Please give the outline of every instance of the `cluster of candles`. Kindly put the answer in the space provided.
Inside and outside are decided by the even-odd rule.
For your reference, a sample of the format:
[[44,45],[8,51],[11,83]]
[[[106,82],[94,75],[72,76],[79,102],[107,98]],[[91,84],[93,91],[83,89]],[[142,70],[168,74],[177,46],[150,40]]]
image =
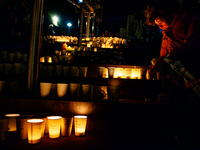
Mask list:
[[73,123],[74,121],[75,136],[85,136],[86,126],[87,120],[87,116],[81,115],[77,115],[73,117],[52,116],[42,117],[34,117],[34,116],[30,119],[31,118],[20,117],[20,114],[5,114],[6,118],[4,118],[0,119],[0,140],[5,140],[6,138],[7,137],[3,134],[7,131],[10,132],[16,132],[17,130],[18,137],[21,139],[28,139],[28,143],[31,144],[35,144],[40,143],[42,137],[44,137],[44,134],[47,133],[49,134],[49,138],[54,139],[58,138],[61,136],[71,136]]
[[63,42],[70,43],[68,42],[73,43],[77,43],[78,42],[78,38],[77,37],[69,36],[50,36],[52,35],[46,37],[48,38],[46,39],[50,40],[54,40],[56,42]]
[[107,67],[107,68],[102,66],[98,66],[98,77],[101,78],[114,78],[131,79],[142,79],[142,74],[146,74],[143,72],[146,72],[146,68],[123,68],[111,67]]
[[[125,45],[127,44],[126,39],[115,37],[94,37],[90,38],[82,38],[82,45],[87,45],[87,47],[94,47],[109,48],[113,48],[113,46],[118,44]],[[74,43],[77,44],[78,39],[77,37],[67,36],[47,36],[48,41],[49,40],[52,40],[56,42],[70,43]]]

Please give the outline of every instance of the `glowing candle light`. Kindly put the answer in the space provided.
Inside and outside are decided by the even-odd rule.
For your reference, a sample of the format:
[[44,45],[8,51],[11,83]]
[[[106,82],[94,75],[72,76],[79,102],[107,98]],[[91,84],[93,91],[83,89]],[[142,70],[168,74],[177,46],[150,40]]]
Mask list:
[[84,136],[85,135],[86,127],[87,120],[87,116],[77,115],[78,116],[74,116],[74,123],[75,127],[74,125],[75,129],[75,136]]
[[139,68],[137,69],[136,68],[132,69],[132,71],[131,78],[134,79],[139,79],[140,77],[140,69]]
[[46,118],[48,118],[49,135],[49,138],[59,138],[60,136],[60,132],[61,122],[61,118],[63,117],[59,116],[51,116]]
[[8,130],[10,132],[17,131],[16,121],[16,117],[20,116],[20,114],[7,114],[4,116],[9,117],[9,121]]
[[31,144],[35,144],[40,143],[41,139],[42,131],[42,125],[44,121],[43,119],[29,119],[27,120],[28,124],[28,143]]

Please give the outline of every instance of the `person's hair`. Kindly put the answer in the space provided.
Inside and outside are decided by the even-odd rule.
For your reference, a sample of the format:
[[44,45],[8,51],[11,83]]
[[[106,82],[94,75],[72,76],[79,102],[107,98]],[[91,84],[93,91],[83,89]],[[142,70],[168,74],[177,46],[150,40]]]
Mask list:
[[175,0],[160,0],[162,1],[157,1],[153,3],[148,3],[147,5],[147,9],[145,9],[143,13],[144,13],[146,18],[148,18],[147,21],[149,21],[145,24],[154,24],[154,22],[155,18],[159,17],[159,18],[167,20],[165,21],[172,19],[175,13],[179,10],[180,6],[180,2]]

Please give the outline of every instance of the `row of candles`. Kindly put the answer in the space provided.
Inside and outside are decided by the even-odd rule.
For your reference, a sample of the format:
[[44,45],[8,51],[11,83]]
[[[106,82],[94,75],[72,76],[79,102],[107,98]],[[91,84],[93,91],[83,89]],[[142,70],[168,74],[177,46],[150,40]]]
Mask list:
[[[89,38],[82,38],[82,41],[86,41],[99,42],[104,41],[102,42],[106,43],[106,41],[112,41],[112,43],[120,43],[124,44],[126,43],[126,39],[121,38],[117,37],[91,37],[93,38],[87,37]],[[48,36],[47,37],[48,40],[52,39],[57,42],[66,42],[66,43],[70,42],[74,42],[78,41],[78,38],[77,37],[69,36],[50,36],[52,35]]]
[[2,61],[6,61],[11,62],[15,61],[16,62],[27,62],[27,53],[15,52],[9,52],[5,50],[4,50],[2,51],[1,52],[1,57]]
[[97,101],[105,100],[114,101],[119,101],[120,89],[120,87],[118,86],[104,86],[87,84],[73,83],[56,83],[44,82],[40,82],[40,94],[41,98],[50,99],[55,99],[57,95],[58,100],[59,99],[65,99],[69,98],[71,100],[75,100],[75,101],[80,99],[82,101],[89,101],[92,99],[96,100]]
[[54,116],[53,115],[47,116],[44,117],[43,115],[39,116],[34,116],[34,114],[29,114],[28,116],[24,117],[26,115],[20,116],[20,114],[5,114],[5,117],[0,119],[0,140],[6,140],[6,134],[5,136],[6,131],[11,132],[17,132],[19,139],[24,139],[22,140],[28,139],[28,143],[31,144],[36,144],[40,143],[42,137],[44,137],[44,134],[49,134],[49,138],[54,139],[58,138],[61,136],[71,136],[73,123],[74,121],[75,136],[85,136],[86,127],[87,121],[87,116],[83,115],[75,115],[74,117],[70,117]]
[[[113,78],[130,79],[144,79],[146,74],[147,68],[129,68],[111,67],[97,66],[97,71],[99,79],[100,78]],[[84,66],[69,66],[57,64],[48,65],[40,64],[40,74],[44,76],[54,76],[52,75],[59,76],[63,76],[80,77],[86,77],[87,75],[88,67]],[[146,78],[149,79],[149,77]]]

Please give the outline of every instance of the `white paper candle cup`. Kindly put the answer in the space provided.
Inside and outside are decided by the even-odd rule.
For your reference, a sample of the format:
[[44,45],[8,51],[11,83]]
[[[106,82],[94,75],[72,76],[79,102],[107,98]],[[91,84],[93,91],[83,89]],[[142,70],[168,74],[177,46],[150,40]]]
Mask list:
[[69,66],[63,66],[63,76],[69,76],[69,68],[70,70]]
[[4,63],[0,63],[0,74],[3,74],[4,72]]
[[87,75],[87,67],[80,67],[79,74],[80,77],[86,77]]
[[70,92],[70,100],[78,100],[79,92],[80,84],[74,83],[70,83],[69,86],[70,90],[69,88]]
[[5,116],[9,118],[8,131],[11,132],[17,131],[16,121],[16,117],[19,117],[21,115],[19,114],[6,114]]
[[15,53],[9,53],[9,61],[14,61],[15,55]]
[[22,56],[21,52],[15,52],[15,59],[17,62],[21,62],[22,60]]
[[98,101],[105,100],[108,98],[107,95],[107,86],[95,86],[94,89],[94,99]]
[[18,138],[23,140],[28,138],[28,123],[27,122],[28,118],[17,118],[16,122],[17,120],[17,130]]
[[50,83],[40,82],[40,96],[43,98],[49,98],[51,90],[51,87],[52,83]]
[[6,140],[6,133],[8,130],[9,118],[0,118],[0,140]]
[[4,72],[6,74],[12,74],[13,66],[13,64],[11,63],[5,63],[5,67]]
[[52,61],[53,63],[57,63],[58,61],[58,57],[55,55],[52,56]]
[[114,74],[115,67],[107,67],[108,69],[108,76],[109,78],[113,78]]
[[62,83],[57,83],[57,97],[60,98],[65,98],[67,94],[68,84]]
[[64,56],[60,55],[58,57],[58,63],[62,63],[63,59],[63,57]]
[[73,77],[77,77],[78,75],[78,66],[71,66],[70,76]]
[[48,121],[49,133],[49,138],[59,138],[60,137],[60,133],[61,119],[63,117],[59,116],[49,116],[51,117],[47,117]]
[[13,70],[14,74],[18,74],[18,75],[22,73],[22,63],[14,63],[13,68]]
[[64,55],[66,56],[63,56],[62,61],[64,63],[68,63],[68,56]]
[[54,72],[54,66],[52,65],[48,65],[47,68],[47,74],[48,76],[52,76]]
[[0,96],[4,96],[5,92],[6,92],[7,82],[5,81],[0,81]]
[[105,67],[99,66],[98,69],[98,77],[101,78],[103,77],[103,72]]
[[132,69],[133,68],[125,68],[124,70],[124,74],[125,78],[130,79],[131,79]]
[[78,116],[74,116],[74,124],[75,132],[75,136],[85,136],[86,128],[87,120],[87,116],[77,115]]
[[91,85],[83,84],[82,85],[82,100],[90,100],[91,96]]
[[63,117],[61,120],[61,136],[71,136],[72,130],[73,121],[73,117]]
[[7,56],[8,55],[8,51],[2,51],[2,56]]
[[62,50],[62,55],[66,55],[66,50]]
[[27,120],[28,124],[28,143],[31,144],[36,144],[40,143],[41,139],[42,125],[44,121],[43,119],[29,119]]
[[22,55],[22,60],[23,62],[27,62],[27,53],[23,54]]
[[62,74],[62,69],[63,71],[62,65],[55,65],[55,76],[61,76]]
[[45,60],[45,63],[48,63],[50,58],[50,56],[44,56]]
[[41,129],[41,138],[44,137],[45,129],[46,121],[46,117],[44,116],[35,116],[31,119],[41,119],[45,121],[42,122]]
[[120,87],[118,86],[110,86],[106,87],[108,88],[108,100],[114,102],[119,102],[120,91]]

